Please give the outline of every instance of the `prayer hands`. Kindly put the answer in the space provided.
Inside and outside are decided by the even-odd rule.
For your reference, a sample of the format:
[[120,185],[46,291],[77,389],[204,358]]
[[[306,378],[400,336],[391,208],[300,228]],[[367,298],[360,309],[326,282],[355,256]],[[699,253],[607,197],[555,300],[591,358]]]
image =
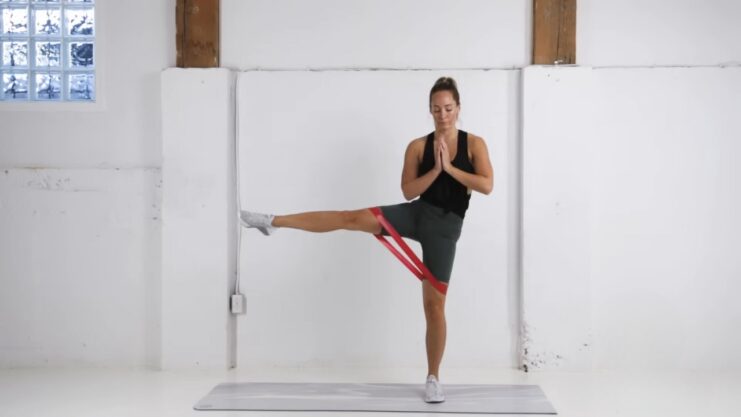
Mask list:
[[436,168],[439,162],[442,171],[448,172],[451,166],[450,156],[447,144],[444,140],[440,140],[436,145]]

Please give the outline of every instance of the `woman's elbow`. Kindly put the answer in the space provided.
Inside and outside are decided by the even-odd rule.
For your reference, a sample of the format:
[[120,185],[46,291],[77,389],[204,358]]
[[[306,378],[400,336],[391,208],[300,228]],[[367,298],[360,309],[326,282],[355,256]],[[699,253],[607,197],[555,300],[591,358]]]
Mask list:
[[484,190],[484,194],[489,195],[493,190],[493,179],[490,179],[486,185]]
[[406,187],[402,186],[402,193],[406,201],[412,200],[413,196],[411,196],[405,188]]

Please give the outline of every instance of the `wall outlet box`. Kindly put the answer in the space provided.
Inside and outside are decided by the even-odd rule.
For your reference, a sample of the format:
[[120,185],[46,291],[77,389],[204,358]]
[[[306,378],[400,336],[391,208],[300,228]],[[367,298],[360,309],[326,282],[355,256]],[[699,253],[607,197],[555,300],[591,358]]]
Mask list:
[[245,310],[245,299],[244,295],[240,294],[235,294],[231,296],[231,312],[234,314],[244,314]]

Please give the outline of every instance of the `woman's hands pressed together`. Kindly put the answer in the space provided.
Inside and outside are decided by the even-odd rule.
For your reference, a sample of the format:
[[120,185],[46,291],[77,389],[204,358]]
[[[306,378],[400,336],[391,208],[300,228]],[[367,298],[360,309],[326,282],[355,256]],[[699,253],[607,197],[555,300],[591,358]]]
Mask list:
[[440,150],[442,166],[443,171],[447,172],[449,171],[451,167],[451,163],[450,156],[446,141],[442,140],[441,143]]
[[436,139],[434,144],[435,154],[435,164],[434,168],[437,173],[439,173],[443,171],[448,172],[451,166],[450,156],[448,150],[447,143],[443,140]]

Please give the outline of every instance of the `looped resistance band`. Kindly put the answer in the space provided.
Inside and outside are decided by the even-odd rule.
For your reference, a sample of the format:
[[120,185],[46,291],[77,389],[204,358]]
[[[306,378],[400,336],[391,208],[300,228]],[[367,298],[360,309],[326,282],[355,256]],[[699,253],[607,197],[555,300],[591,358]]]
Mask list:
[[384,229],[386,230],[407,255],[409,259],[405,258],[401,253],[386,240],[382,234],[373,235],[385,246],[421,281],[427,279],[434,288],[443,294],[447,293],[447,286],[436,279],[426,266],[419,259],[414,252],[406,243],[395,229],[384,217],[379,207],[374,207],[370,209]]

